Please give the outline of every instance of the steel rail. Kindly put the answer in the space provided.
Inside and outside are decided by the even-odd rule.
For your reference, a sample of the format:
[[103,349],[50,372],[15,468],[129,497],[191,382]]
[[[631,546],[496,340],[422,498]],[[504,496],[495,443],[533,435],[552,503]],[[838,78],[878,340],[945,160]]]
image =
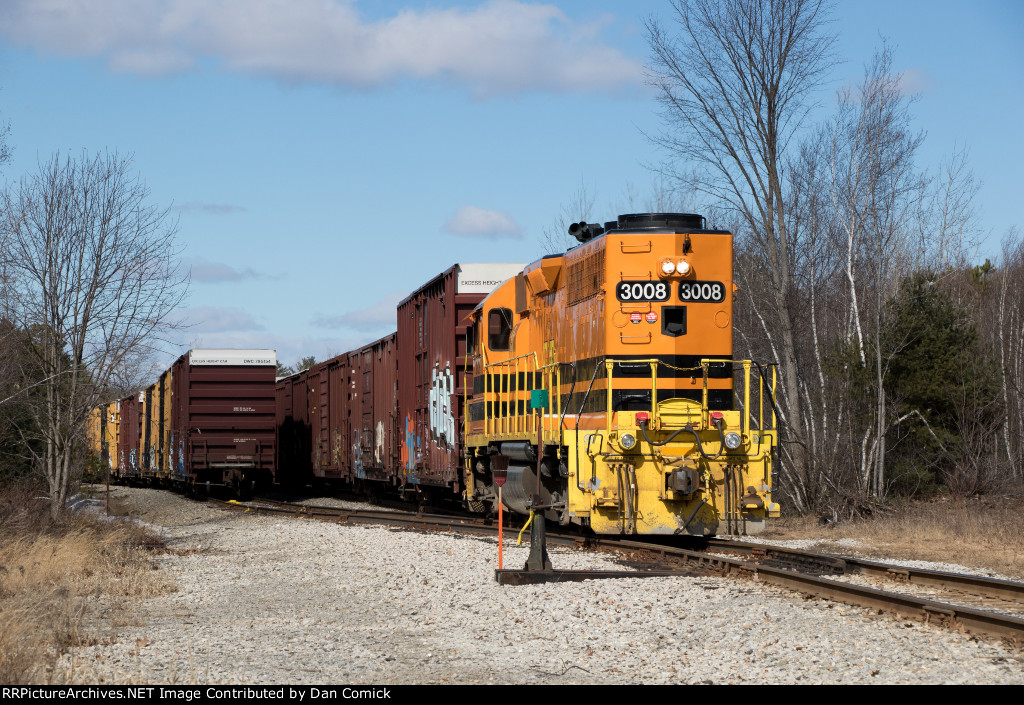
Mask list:
[[[1024,619],[1012,616],[895,593],[747,561],[669,547],[663,547],[664,553],[706,563],[716,560],[726,567],[726,574],[735,570],[760,581],[770,583],[812,596],[830,599],[858,606],[872,608],[922,620],[927,623],[938,622],[976,634],[1006,639],[1019,646],[1024,644]],[[770,548],[765,545],[747,544],[760,549]],[[650,550],[657,550],[647,544],[639,544]]]
[[[210,498],[207,502],[229,509],[242,512],[288,514],[324,519],[329,519],[342,523],[364,523],[401,525],[409,528],[425,530],[445,530],[488,534],[497,532],[497,528],[469,518],[395,511],[371,511],[287,503],[270,500],[255,500],[256,504]],[[258,502],[272,505],[274,506],[258,506]]]
[[967,593],[1024,603],[1024,583],[975,575],[910,567],[856,558],[793,549],[765,544],[756,544],[728,540],[712,539],[708,548],[752,554],[775,555],[781,557],[807,558],[833,565],[843,564],[845,573],[887,578],[923,586],[952,589]]

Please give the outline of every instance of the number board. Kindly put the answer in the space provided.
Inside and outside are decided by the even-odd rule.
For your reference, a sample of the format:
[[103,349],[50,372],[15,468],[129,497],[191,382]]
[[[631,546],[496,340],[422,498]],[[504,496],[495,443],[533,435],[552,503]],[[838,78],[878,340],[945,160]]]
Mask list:
[[618,300],[622,302],[633,302],[668,301],[670,296],[670,288],[668,283],[663,281],[621,281],[616,288],[616,295]]
[[715,281],[685,281],[680,283],[679,294],[680,300],[684,302],[704,302],[719,303],[725,300],[725,287],[723,283]]

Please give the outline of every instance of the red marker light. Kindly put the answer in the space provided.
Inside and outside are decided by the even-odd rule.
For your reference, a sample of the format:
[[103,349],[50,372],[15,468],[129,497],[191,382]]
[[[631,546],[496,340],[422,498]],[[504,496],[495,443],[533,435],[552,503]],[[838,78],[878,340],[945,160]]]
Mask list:
[[646,422],[649,418],[648,413],[644,412],[638,412],[635,417],[637,423]]
[[711,412],[710,417],[713,421],[719,421],[723,420],[724,416],[722,412],[718,411],[713,411],[715,412]]

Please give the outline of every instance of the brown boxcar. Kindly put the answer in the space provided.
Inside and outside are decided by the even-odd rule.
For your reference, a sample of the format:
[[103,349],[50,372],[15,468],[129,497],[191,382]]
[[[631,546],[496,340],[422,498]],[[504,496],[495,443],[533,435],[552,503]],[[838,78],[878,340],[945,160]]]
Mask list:
[[282,441],[282,463],[288,463],[281,476],[282,484],[302,485],[309,481],[322,483],[367,480],[395,482],[398,464],[397,425],[397,349],[396,334],[392,334],[361,348],[320,363],[310,369],[277,381],[277,416],[279,437]]
[[302,488],[312,480],[312,457],[311,453],[312,433],[309,418],[307,386],[308,370],[277,380],[275,389],[278,460],[276,466],[277,481],[291,488]]
[[310,444],[312,476],[320,481],[335,481],[349,479],[352,458],[348,452],[348,418],[349,412],[347,400],[350,374],[348,362],[349,354],[343,354],[318,364],[305,372],[305,401],[311,436]]
[[144,403],[142,409],[141,423],[140,476],[152,478],[156,476],[159,462],[159,418],[161,413],[159,389],[161,385],[154,383],[144,390]]
[[524,265],[511,263],[457,264],[435,277],[398,304],[398,374],[401,381],[398,397],[398,415],[401,482],[449,488],[457,491],[460,486],[461,468],[461,439],[464,396],[471,383],[471,367],[467,366],[466,334],[468,327],[467,315],[496,287],[520,271]]
[[231,486],[239,490],[247,490],[256,485],[273,481],[275,459],[275,387],[276,353],[272,350],[250,350],[196,349],[180,357],[171,368],[170,463],[171,478],[189,485]]
[[349,428],[348,437],[351,460],[351,470],[354,478],[387,481],[393,484],[399,482],[397,402],[398,397],[397,334],[393,333],[349,354],[349,392],[347,396]]
[[142,425],[145,397],[145,392],[139,392],[128,396],[120,401],[121,416],[118,443],[117,475],[122,478],[134,479],[140,476]]
[[280,446],[279,483],[301,486],[310,481],[355,483],[361,479],[399,485],[429,486],[461,491],[460,439],[463,397],[467,388],[466,347],[467,315],[498,285],[521,270],[522,264],[458,264],[441,273],[399,304],[397,332],[276,382],[276,422]]

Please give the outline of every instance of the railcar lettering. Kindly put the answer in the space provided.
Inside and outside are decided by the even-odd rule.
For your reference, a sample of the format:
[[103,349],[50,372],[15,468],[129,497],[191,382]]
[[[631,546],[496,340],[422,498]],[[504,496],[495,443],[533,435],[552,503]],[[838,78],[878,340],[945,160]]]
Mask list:
[[725,300],[725,287],[722,282],[712,281],[694,281],[680,283],[679,296],[681,301],[688,302],[702,302],[719,303]]
[[617,299],[622,302],[633,302],[668,301],[670,292],[668,283],[661,281],[624,281],[619,283],[616,289]]
[[255,408],[246,406],[233,406],[233,412],[256,412]]

